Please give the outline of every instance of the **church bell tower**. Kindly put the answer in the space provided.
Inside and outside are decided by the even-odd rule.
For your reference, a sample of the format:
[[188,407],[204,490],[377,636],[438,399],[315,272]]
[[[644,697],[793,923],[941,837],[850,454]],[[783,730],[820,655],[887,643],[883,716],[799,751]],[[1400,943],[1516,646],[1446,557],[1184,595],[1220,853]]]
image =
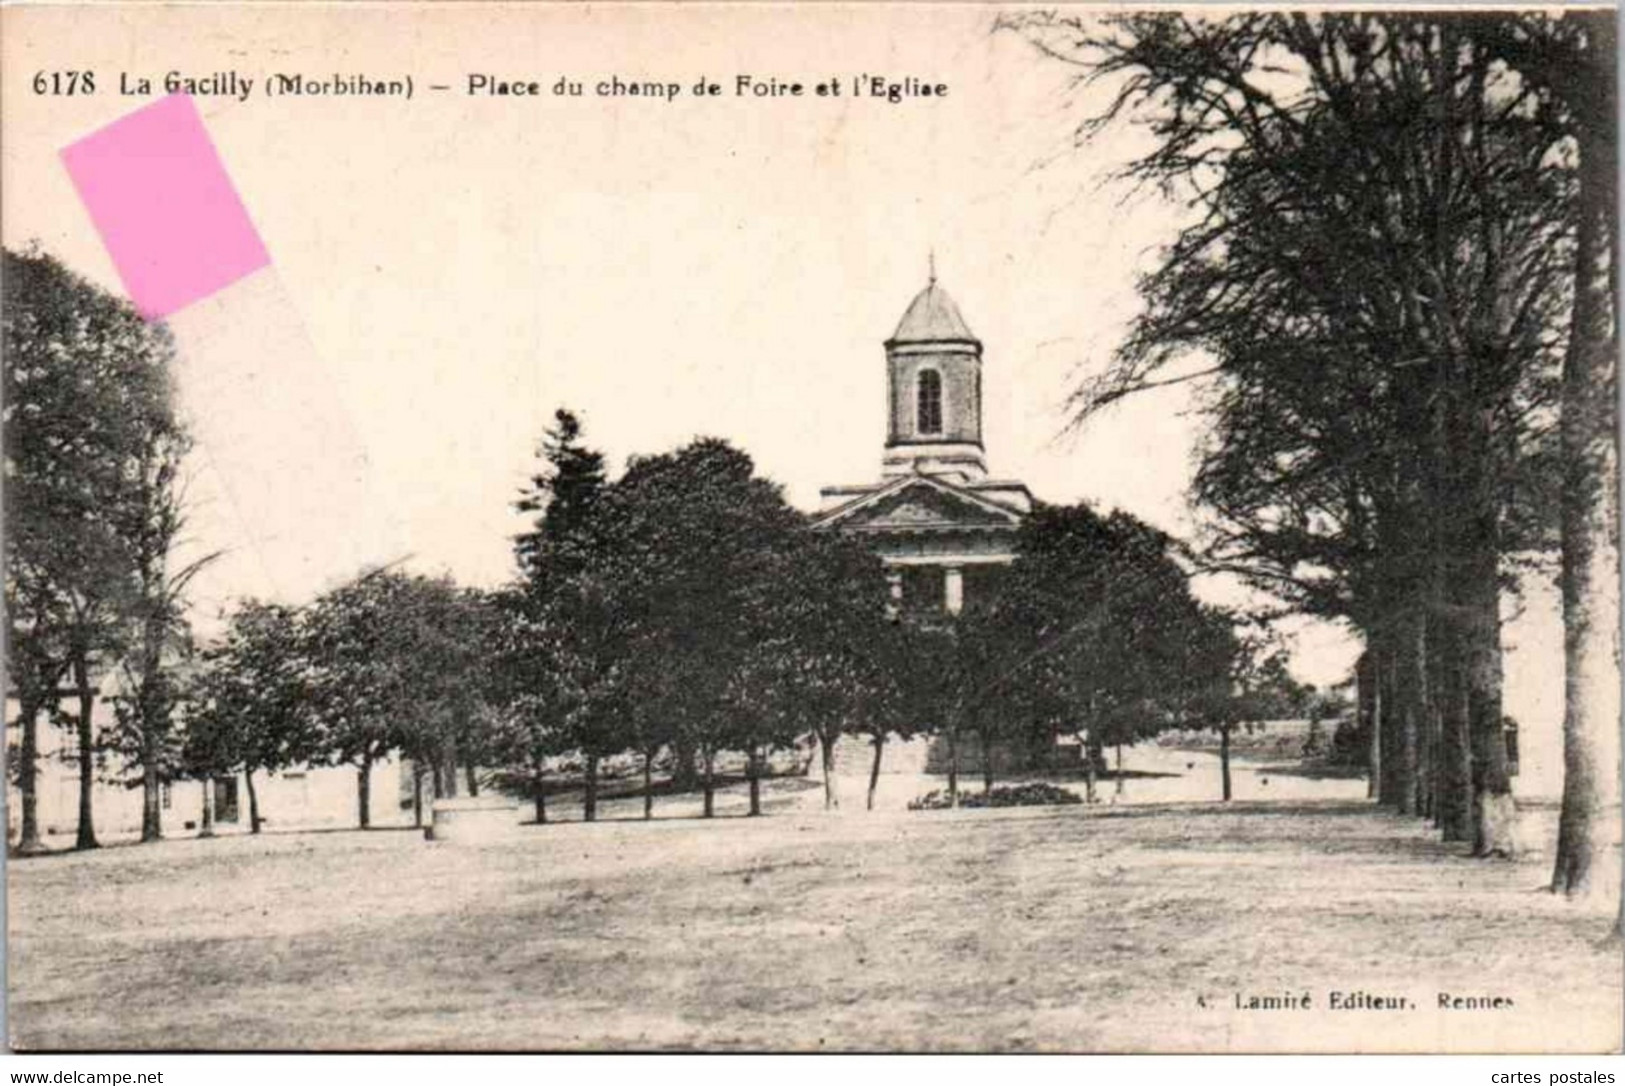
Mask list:
[[889,383],[889,425],[882,465],[884,479],[914,474],[944,476],[966,483],[984,479],[987,473],[981,426],[981,342],[971,333],[952,298],[938,285],[933,265],[927,286],[913,299],[892,336],[885,342]]

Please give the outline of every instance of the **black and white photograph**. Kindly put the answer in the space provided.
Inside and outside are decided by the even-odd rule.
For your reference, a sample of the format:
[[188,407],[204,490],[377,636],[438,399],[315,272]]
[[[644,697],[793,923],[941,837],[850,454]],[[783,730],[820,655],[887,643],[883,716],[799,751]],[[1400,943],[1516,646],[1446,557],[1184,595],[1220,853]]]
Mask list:
[[1621,869],[1617,19],[1614,7],[1444,9],[927,4],[247,3],[10,4],[0,10],[7,1044],[20,1065],[82,1053],[613,1053],[1620,1054],[1625,1026]]

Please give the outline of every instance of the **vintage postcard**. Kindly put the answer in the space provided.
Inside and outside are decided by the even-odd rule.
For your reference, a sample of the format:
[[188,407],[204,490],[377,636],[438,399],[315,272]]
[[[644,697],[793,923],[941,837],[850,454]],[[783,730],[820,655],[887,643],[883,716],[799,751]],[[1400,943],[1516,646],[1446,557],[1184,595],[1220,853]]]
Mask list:
[[1616,28],[1613,8],[1429,10],[885,4],[108,4],[0,8],[0,226],[3,230],[7,1040],[20,1052],[289,1050],[1240,1053],[1618,1053],[1621,1046]]

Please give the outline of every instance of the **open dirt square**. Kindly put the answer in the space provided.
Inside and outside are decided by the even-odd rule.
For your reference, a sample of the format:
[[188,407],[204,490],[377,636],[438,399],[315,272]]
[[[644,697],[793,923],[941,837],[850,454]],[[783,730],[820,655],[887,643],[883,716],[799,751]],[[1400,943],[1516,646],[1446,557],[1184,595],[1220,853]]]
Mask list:
[[[628,1049],[1211,1051],[1608,1051],[1621,1044],[1620,954],[1603,907],[1571,906],[1544,892],[1549,856],[1499,863],[1467,860],[1424,827],[1352,800],[826,814],[779,795],[765,818],[625,820],[526,827],[518,840],[476,847],[433,844],[406,830],[184,840],[10,864],[10,1018],[13,1043],[23,1048]],[[1552,810],[1531,810],[1531,840],[1551,841]]]

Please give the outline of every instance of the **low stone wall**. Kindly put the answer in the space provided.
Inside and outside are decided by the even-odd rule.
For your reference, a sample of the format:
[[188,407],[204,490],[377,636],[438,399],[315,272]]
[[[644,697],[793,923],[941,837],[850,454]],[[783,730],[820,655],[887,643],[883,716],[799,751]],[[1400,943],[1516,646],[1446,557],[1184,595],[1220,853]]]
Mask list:
[[[882,758],[882,774],[917,774],[925,772],[929,742],[926,738],[903,740],[891,735],[885,745]],[[872,741],[869,737],[860,735],[842,735],[835,745],[836,771],[838,775],[867,777],[872,767],[874,752]]]
[[432,805],[432,824],[424,831],[427,840],[452,843],[480,843],[510,838],[518,834],[520,822],[518,803],[506,795],[489,794],[476,797],[451,798],[435,800]]
[[[1029,748],[994,743],[991,750],[993,768],[996,774],[1004,774],[1059,769],[1081,768],[1083,746],[1076,744],[1058,744],[1046,751],[1035,752]],[[984,763],[981,745],[977,736],[973,734],[960,734],[956,743],[960,774],[974,774],[982,772]],[[926,772],[941,775],[948,773],[950,760],[948,740],[944,735],[931,737],[926,765]]]

